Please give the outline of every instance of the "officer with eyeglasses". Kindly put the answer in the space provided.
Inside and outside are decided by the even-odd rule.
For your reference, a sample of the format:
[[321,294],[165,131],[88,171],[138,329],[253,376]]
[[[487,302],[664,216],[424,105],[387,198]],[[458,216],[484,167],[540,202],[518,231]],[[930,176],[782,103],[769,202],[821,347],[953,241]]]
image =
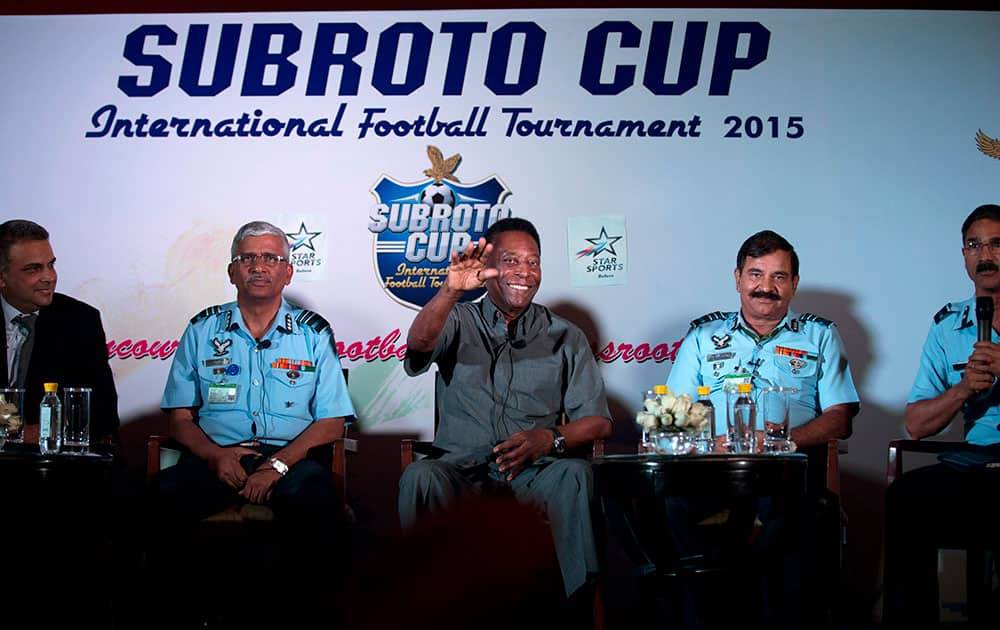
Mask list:
[[281,228],[256,220],[240,227],[232,242],[228,275],[237,292],[236,301],[207,308],[193,317],[181,338],[169,372],[160,408],[170,415],[170,436],[187,449],[177,465],[163,470],[158,477],[158,516],[183,528],[228,506],[237,494],[248,503],[270,505],[281,528],[281,550],[296,556],[287,560],[321,561],[332,548],[343,522],[343,502],[336,491],[330,465],[310,456],[310,450],[342,436],[354,413],[329,323],[319,315],[286,301],[282,291],[292,280],[288,238]]
[[[892,628],[937,628],[938,620],[937,547],[958,544],[996,550],[1000,521],[1000,472],[990,472],[985,465],[989,456],[1000,467],[1000,389],[995,385],[1000,372],[1000,347],[996,330],[1000,321],[1000,205],[988,204],[977,207],[962,223],[962,250],[966,271],[974,286],[974,295],[964,301],[947,304],[935,314],[923,348],[918,370],[905,410],[905,427],[911,437],[920,439],[942,433],[961,412],[966,442],[986,447],[981,470],[942,463],[912,470],[897,478],[886,492],[886,563],[883,625]],[[994,302],[991,341],[979,341],[975,302],[978,297],[990,297]]]

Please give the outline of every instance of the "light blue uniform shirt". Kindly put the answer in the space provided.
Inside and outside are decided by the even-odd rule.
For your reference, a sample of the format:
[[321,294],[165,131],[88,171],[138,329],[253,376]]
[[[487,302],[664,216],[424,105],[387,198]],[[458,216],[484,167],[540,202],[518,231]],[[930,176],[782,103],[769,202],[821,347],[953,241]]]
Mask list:
[[230,445],[254,439],[267,443],[282,445],[296,437],[314,420],[332,417],[350,417],[354,414],[329,324],[316,313],[295,306],[283,300],[272,327],[258,343],[247,330],[236,302],[210,307],[192,318],[181,339],[171,366],[160,408],[196,408],[201,429],[217,444]]
[[798,315],[789,310],[782,322],[768,336],[760,337],[743,321],[739,312],[715,312],[694,320],[682,343],[668,377],[667,386],[677,395],[687,393],[697,400],[697,386],[710,386],[710,397],[716,410],[716,429],[719,434],[726,434],[726,395],[723,389],[725,376],[745,371],[750,374],[755,391],[770,386],[794,387],[798,391],[790,397],[790,427],[802,426],[833,405],[859,402],[840,336],[835,325],[830,321],[811,314]]
[[[946,304],[935,316],[922,350],[919,369],[907,403],[935,398],[961,380],[968,359],[978,338],[978,331],[975,313],[975,297],[962,302]],[[967,442],[974,444],[985,445],[1000,442],[1000,388],[995,386],[983,395],[970,397],[963,405]],[[991,331],[992,342],[997,343],[997,334]]]

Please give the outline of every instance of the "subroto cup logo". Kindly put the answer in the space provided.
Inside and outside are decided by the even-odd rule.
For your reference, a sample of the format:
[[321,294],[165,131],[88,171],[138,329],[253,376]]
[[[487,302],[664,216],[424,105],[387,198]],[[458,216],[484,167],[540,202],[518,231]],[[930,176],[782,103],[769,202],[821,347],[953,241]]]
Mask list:
[[[448,269],[452,252],[463,250],[467,245],[483,236],[488,227],[500,219],[511,216],[511,211],[504,202],[511,192],[498,177],[492,176],[473,184],[462,184],[454,173],[462,159],[459,153],[446,159],[437,147],[428,146],[427,151],[432,167],[423,171],[428,179],[413,183],[403,183],[383,174],[370,190],[377,201],[368,228],[374,235],[375,266],[379,282],[390,297],[404,306],[421,309],[443,285]],[[480,289],[465,293],[461,301],[477,300],[486,290]]]

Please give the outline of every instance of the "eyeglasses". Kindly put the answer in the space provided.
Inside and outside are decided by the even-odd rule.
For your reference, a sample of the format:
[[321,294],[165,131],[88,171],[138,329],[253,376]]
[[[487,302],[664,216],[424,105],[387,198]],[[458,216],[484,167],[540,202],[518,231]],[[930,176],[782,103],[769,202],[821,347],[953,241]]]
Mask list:
[[231,262],[241,264],[247,267],[251,267],[256,266],[259,260],[264,266],[273,267],[281,263],[287,263],[289,259],[286,257],[268,253],[262,254],[241,254],[233,257]]
[[976,239],[970,239],[966,241],[965,248],[971,252],[977,252],[982,248],[988,246],[993,252],[1000,252],[1000,237],[996,237],[983,241]]

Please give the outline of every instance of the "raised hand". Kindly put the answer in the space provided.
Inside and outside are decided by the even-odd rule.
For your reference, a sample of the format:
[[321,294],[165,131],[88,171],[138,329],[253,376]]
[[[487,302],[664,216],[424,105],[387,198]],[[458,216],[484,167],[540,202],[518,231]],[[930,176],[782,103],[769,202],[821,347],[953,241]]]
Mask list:
[[446,282],[449,289],[464,292],[482,287],[487,279],[499,276],[499,271],[495,268],[488,267],[487,263],[493,246],[487,243],[484,238],[480,238],[476,243],[469,243],[463,252],[452,252],[448,276]]

